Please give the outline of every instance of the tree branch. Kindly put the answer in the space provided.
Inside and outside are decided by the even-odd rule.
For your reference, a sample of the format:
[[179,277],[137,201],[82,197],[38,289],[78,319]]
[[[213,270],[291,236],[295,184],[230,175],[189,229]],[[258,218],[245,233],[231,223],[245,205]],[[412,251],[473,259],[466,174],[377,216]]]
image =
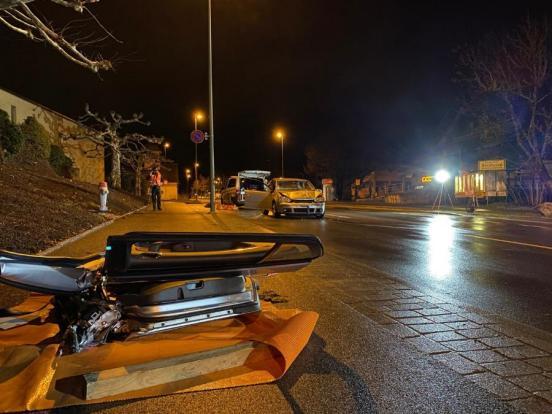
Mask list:
[[[112,62],[98,56],[94,58],[88,57],[84,52],[80,50],[79,46],[92,44],[104,40],[105,37],[92,41],[88,35],[83,39],[87,40],[79,43],[77,39],[70,40],[66,36],[65,30],[56,31],[34,13],[27,4],[32,0],[0,0],[0,24],[17,33],[24,35],[33,40],[46,42],[63,56],[70,61],[88,69],[96,73],[102,70],[112,70],[113,66]],[[118,41],[99,21],[85,5],[98,2],[100,0],[49,0],[61,6],[71,8],[81,14],[86,11],[104,32],[110,37]]]

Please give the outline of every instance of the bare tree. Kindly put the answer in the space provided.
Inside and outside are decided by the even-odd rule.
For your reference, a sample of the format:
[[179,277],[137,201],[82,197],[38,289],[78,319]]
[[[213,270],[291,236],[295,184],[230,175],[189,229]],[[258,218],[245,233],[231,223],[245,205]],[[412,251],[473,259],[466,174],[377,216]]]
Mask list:
[[484,95],[499,96],[501,104],[501,113],[510,126],[523,159],[523,169],[531,174],[532,179],[527,192],[529,204],[535,205],[542,202],[546,188],[552,188],[552,181],[543,162],[550,154],[552,147],[552,103],[551,48],[549,27],[546,21],[538,22],[528,18],[511,33],[500,36],[489,37],[474,47],[464,49],[460,54],[461,76],[467,82],[478,92]]
[[126,164],[135,171],[140,172],[143,164],[143,155],[150,151],[149,145],[154,144],[158,145],[162,143],[163,138],[148,136],[134,132],[130,133],[124,132],[124,128],[133,125],[151,125],[143,120],[143,114],[134,114],[127,119],[112,110],[107,117],[91,111],[87,103],[85,110],[85,114],[78,119],[83,131],[77,133],[73,132],[63,138],[68,139],[86,139],[95,145],[87,151],[87,155],[92,157],[104,155],[104,150],[108,150],[108,155],[111,159],[110,184],[113,188],[121,189],[121,163]]
[[53,28],[53,24],[42,17],[28,5],[34,0],[0,0],[0,24],[17,33],[21,34],[34,41],[48,44],[69,60],[94,72],[102,70],[111,70],[113,66],[111,61],[103,58],[98,54],[89,57],[81,48],[103,41],[108,37],[115,39],[87,8],[87,4],[99,2],[101,0],[49,0],[53,3],[71,9],[80,14],[88,14],[104,32],[103,36],[97,37],[92,33],[86,35],[82,34],[79,27],[73,22],[66,25],[60,29]]

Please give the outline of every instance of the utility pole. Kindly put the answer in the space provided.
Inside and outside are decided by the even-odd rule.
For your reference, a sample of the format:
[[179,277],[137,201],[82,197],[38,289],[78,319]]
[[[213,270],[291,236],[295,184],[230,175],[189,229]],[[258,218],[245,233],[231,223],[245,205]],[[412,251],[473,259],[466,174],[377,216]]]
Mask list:
[[210,212],[215,213],[215,173],[214,142],[215,138],[214,127],[213,102],[213,90],[212,69],[213,65],[212,58],[212,15],[211,0],[208,0],[208,38],[209,60],[209,116],[210,138],[209,142],[210,158]]
[[282,177],[286,177],[284,175],[284,139],[282,136],[281,143],[281,163]]

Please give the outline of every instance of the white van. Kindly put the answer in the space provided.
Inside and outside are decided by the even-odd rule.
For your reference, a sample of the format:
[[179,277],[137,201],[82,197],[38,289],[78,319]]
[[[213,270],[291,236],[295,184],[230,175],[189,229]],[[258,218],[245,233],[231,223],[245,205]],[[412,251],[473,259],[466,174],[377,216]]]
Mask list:
[[271,173],[270,171],[252,170],[240,171],[237,176],[231,176],[228,180],[225,186],[221,191],[221,204],[233,204],[245,208],[258,209],[260,204],[268,195],[268,181],[267,180]]

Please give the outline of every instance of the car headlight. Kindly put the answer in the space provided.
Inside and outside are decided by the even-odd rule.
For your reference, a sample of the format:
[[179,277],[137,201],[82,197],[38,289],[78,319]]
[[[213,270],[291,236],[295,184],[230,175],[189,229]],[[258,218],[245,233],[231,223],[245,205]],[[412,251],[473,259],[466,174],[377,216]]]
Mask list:
[[324,201],[324,196],[320,194],[321,195],[318,195],[315,199],[316,202],[324,202],[325,200]]
[[279,193],[280,197],[280,200],[284,202],[289,202],[292,200],[287,196],[285,194]]

